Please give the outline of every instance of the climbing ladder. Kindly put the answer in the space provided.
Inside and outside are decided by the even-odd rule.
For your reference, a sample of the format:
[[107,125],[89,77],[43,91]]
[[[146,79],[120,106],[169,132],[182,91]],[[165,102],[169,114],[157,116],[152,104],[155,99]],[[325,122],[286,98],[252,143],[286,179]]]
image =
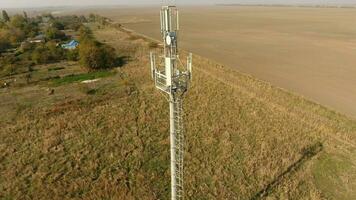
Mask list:
[[177,96],[174,100],[173,104],[174,110],[174,121],[175,131],[174,135],[175,147],[175,151],[176,163],[175,161],[176,169],[176,181],[177,199],[183,199],[184,196],[183,191],[184,191],[183,186],[183,176],[184,176],[183,172],[184,162],[183,164],[184,156],[184,136],[183,115],[183,107],[182,98]]

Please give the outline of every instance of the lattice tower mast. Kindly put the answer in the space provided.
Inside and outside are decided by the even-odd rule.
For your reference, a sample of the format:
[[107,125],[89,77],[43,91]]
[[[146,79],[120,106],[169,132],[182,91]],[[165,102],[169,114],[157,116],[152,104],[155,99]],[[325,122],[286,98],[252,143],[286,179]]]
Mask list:
[[152,77],[154,80],[156,88],[168,96],[170,113],[170,155],[171,189],[171,200],[184,199],[183,175],[184,159],[184,137],[183,114],[183,96],[187,90],[192,78],[192,54],[190,53],[185,67],[179,59],[178,50],[179,13],[176,6],[163,6],[160,13],[161,29],[161,33],[164,44],[163,52],[159,59],[157,64],[155,54],[151,52],[150,56]]

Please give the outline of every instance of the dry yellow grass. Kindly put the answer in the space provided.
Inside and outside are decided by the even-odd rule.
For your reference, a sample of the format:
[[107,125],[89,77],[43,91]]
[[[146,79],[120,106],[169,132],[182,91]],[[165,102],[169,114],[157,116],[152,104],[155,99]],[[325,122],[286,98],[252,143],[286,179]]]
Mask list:
[[[91,87],[99,88],[100,93],[93,95],[82,94],[78,83],[56,88],[57,97],[52,104],[41,106],[31,106],[23,109],[17,114],[12,122],[1,122],[0,139],[0,198],[7,199],[169,199],[169,162],[168,105],[164,98],[156,91],[150,78],[148,56],[151,42],[144,39],[129,40],[132,35],[117,29],[96,30],[97,36],[116,48],[119,54],[130,57],[129,62],[121,68],[115,76],[103,79]],[[185,194],[188,199],[356,199],[356,122],[343,115],[334,112],[312,102],[202,57],[194,56],[194,81],[185,101],[186,115]],[[42,95],[35,95],[29,100],[33,104],[41,104],[43,100]],[[0,100],[7,94],[1,88]],[[25,95],[31,91],[23,91]]]

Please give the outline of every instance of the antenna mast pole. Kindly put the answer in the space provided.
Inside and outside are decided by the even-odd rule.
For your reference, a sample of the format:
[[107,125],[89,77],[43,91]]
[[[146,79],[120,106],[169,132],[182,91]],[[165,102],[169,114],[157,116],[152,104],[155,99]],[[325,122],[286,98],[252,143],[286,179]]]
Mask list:
[[183,106],[182,102],[183,96],[187,90],[192,78],[192,54],[190,53],[187,59],[187,64],[184,68],[180,63],[178,52],[178,40],[179,22],[178,9],[174,6],[163,6],[160,13],[161,29],[161,34],[163,39],[164,45],[162,56],[160,56],[161,62],[157,64],[155,55],[151,52],[150,56],[151,60],[151,72],[157,89],[168,95],[169,99],[170,119],[170,154],[171,160],[170,164],[171,170],[171,200],[180,200],[184,198],[183,177],[184,138],[183,115]]

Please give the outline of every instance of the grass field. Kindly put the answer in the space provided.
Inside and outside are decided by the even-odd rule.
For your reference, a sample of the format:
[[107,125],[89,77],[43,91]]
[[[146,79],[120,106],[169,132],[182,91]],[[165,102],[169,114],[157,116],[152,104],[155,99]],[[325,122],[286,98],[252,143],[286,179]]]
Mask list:
[[[355,22],[356,14],[355,9],[337,8],[312,8],[286,7],[210,6],[200,7],[180,7],[181,37],[181,46],[203,56],[252,75],[278,86],[297,93],[322,104],[356,118],[356,77],[356,26]],[[127,27],[160,40],[159,23],[159,7],[158,7],[130,8],[93,9],[92,11],[98,12],[122,23]]]
[[[168,103],[154,87],[150,77],[148,55],[152,49],[149,41],[119,29],[108,28],[94,31],[97,37],[115,47],[119,55],[127,57],[128,62],[109,76],[102,77],[99,81],[87,85],[73,80],[56,86],[54,94],[50,95],[45,91],[53,86],[53,80],[42,79],[39,83],[0,89],[0,106],[2,113],[0,135],[0,199],[169,199],[169,138]],[[356,199],[356,124],[354,120],[245,74],[202,57],[194,56],[194,81],[185,101],[186,142],[185,157],[185,199]],[[82,70],[74,63],[62,63],[61,66],[41,66],[34,76],[42,76],[45,71],[64,78],[71,74],[83,74]]]

